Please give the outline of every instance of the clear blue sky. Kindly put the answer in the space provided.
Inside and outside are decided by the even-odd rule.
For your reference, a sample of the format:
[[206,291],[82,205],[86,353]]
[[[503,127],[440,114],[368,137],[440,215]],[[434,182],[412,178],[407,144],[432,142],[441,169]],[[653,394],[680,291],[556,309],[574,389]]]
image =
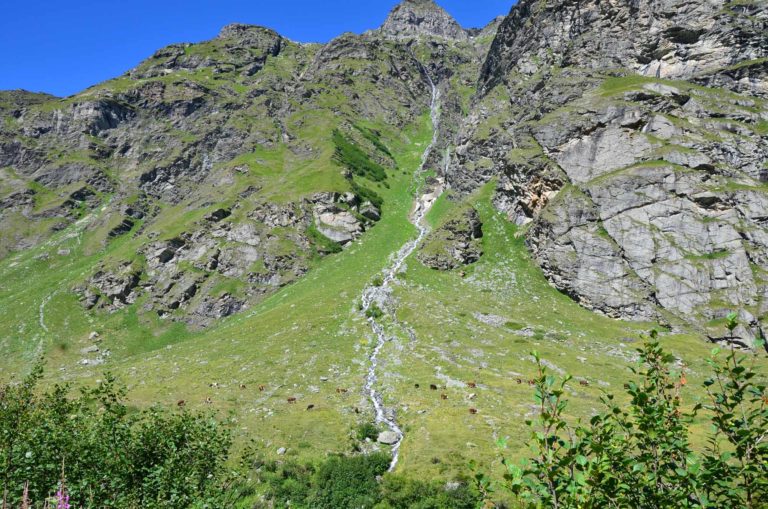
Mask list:
[[[101,0],[3,0],[0,18],[0,89],[24,89],[66,96],[109,78],[120,75],[163,46],[177,42],[195,42],[212,38],[227,23],[238,22],[267,26],[294,40],[305,42],[325,42],[346,31],[359,33],[379,26],[398,0]],[[496,16],[508,13],[515,0],[436,0],[465,27],[482,27]]]

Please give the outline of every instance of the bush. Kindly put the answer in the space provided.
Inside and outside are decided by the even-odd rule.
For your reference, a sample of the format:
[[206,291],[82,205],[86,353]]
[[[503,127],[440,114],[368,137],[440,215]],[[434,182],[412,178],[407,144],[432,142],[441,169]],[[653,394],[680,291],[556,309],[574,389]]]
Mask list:
[[308,499],[309,507],[316,509],[369,508],[374,506],[378,499],[378,486],[377,477],[384,474],[389,467],[390,457],[379,452],[374,454],[348,457],[332,457],[320,466],[313,479],[313,488]]
[[349,456],[332,456],[318,466],[271,462],[264,466],[258,474],[260,481],[268,486],[266,495],[271,507],[291,507],[312,509],[363,508],[372,508],[379,499],[379,491],[377,477],[385,473],[389,465],[390,458],[381,452],[369,455]]
[[478,507],[481,500],[477,492],[465,483],[460,483],[452,487],[448,487],[442,483],[436,482],[426,482],[407,478],[400,476],[386,476],[381,485],[381,500],[374,509],[474,509]]
[[374,303],[372,303],[366,312],[366,317],[368,318],[372,318],[377,319],[382,317],[384,313],[378,305]]
[[332,134],[332,139],[335,146],[334,160],[351,170],[353,174],[377,182],[384,181],[387,177],[385,169],[379,164],[372,160],[369,155],[354,143],[346,138],[342,132],[335,128]]
[[[710,362],[714,375],[705,382],[710,404],[695,406],[689,416],[682,412],[682,399],[686,381],[685,374],[674,370],[674,357],[661,348],[656,334],[652,332],[650,340],[639,350],[642,367],[634,371],[641,380],[624,384],[630,404],[617,404],[613,395],[604,395],[605,412],[591,418],[588,424],[569,425],[565,418],[567,402],[564,398],[568,378],[559,382],[547,373],[543,362],[536,356],[539,367],[535,396],[538,412],[537,420],[527,422],[532,430],[530,445],[534,453],[529,460],[518,465],[505,460],[506,471],[504,488],[517,496],[523,507],[597,508],[610,507],[657,508],[768,508],[768,393],[765,386],[754,383],[756,373],[733,348],[722,360],[716,347]],[[689,424],[703,410],[713,427],[708,446],[702,451],[693,451],[689,441]],[[475,475],[477,487],[487,495],[495,488],[481,471]],[[736,327],[736,316],[731,314],[727,323],[731,334]]]
[[358,440],[363,441],[367,439],[376,440],[379,434],[379,429],[374,423],[367,422],[358,426],[356,434]]
[[156,409],[130,414],[124,402],[125,391],[109,376],[96,388],[83,390],[78,397],[69,397],[70,387],[57,385],[46,391],[37,390],[43,371],[38,367],[19,384],[6,384],[0,392],[0,473],[9,506],[18,506],[26,483],[31,501],[41,501],[57,490],[63,475],[72,506],[81,507],[119,507],[186,508],[219,495],[224,478],[224,466],[231,443],[229,432],[209,416],[196,415],[186,411],[169,413]]

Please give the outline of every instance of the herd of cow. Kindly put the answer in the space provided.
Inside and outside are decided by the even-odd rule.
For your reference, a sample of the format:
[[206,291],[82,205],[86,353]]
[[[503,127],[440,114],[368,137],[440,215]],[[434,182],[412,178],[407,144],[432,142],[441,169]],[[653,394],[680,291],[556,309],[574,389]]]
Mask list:
[[[430,390],[435,391],[440,389],[445,390],[446,386],[440,387],[434,383],[429,385]],[[336,387],[336,394],[345,394],[350,391],[346,388]],[[287,404],[296,404],[298,401],[297,397],[287,397]],[[468,388],[477,388],[477,383],[473,381],[465,383]],[[579,380],[580,387],[589,387],[589,382],[585,380]],[[479,414],[477,408],[469,408],[469,413],[473,415]],[[528,386],[535,386],[537,382],[533,378],[527,381]],[[180,408],[186,406],[186,400],[179,400],[177,404]],[[440,400],[448,400],[448,395],[441,391]],[[309,411],[314,410],[316,405],[310,403],[305,410]],[[264,385],[259,385],[258,390],[263,393],[267,387]],[[207,397],[204,402],[211,405],[213,402],[211,398]],[[518,378],[514,381],[519,385],[523,384],[523,379]],[[244,384],[240,384],[240,389],[244,390],[248,387]],[[475,400],[476,394],[472,394],[468,397]],[[415,389],[420,389],[420,384],[414,384]],[[355,407],[355,413],[360,413],[359,409]],[[217,384],[210,384],[211,388],[219,385]]]

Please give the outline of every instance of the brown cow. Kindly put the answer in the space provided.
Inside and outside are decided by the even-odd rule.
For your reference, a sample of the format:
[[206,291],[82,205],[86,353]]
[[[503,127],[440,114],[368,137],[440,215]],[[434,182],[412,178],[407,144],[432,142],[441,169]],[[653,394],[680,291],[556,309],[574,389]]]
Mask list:
[[472,415],[476,415],[478,412],[479,411],[475,408],[471,408],[470,407],[469,412]]
[[348,391],[348,389],[344,388],[337,388],[336,391],[339,394],[347,393]]
[[240,386],[239,386],[241,390],[245,390],[247,388],[245,384],[240,384]]
[[315,407],[315,405],[313,404],[311,404],[307,406],[306,410],[309,411],[313,410]]
[[441,394],[441,400],[447,400],[448,398],[447,394],[443,394],[445,393]]
[[589,382],[586,380],[580,380],[579,384],[583,387],[587,387],[589,386]]
[[207,397],[205,401],[205,403],[210,405],[211,404],[213,403],[211,398],[209,397]]
[[536,385],[536,381],[532,379],[531,380],[527,380],[529,381],[527,382],[529,386],[533,386]]
[[287,402],[290,404],[296,403],[297,402],[297,398],[295,397],[289,397],[288,399],[287,397]]
[[265,386],[260,384],[258,388],[260,392],[263,392],[265,390]]
[[470,388],[476,388],[477,386],[476,382],[472,381],[473,382],[468,382],[467,385]]
[[180,407],[184,407],[186,405],[186,401],[184,400],[180,400],[177,402],[177,406]]
[[430,390],[432,390],[436,391],[438,389],[437,385],[433,384],[430,384]]
[[522,380],[519,378],[517,378],[516,381],[517,384],[522,384]]

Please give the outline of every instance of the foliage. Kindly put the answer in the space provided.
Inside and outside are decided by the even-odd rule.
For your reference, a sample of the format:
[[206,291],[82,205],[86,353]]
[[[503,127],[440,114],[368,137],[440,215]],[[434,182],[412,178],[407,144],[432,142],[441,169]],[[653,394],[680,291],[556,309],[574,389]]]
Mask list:
[[394,158],[388,147],[381,141],[379,132],[356,123],[352,125],[356,129],[381,152],[391,158]]
[[335,146],[334,158],[338,163],[347,168],[355,175],[367,178],[373,181],[378,182],[384,181],[387,177],[385,169],[379,164],[372,160],[367,153],[354,143],[345,137],[343,133],[336,128],[332,135],[333,142]]
[[[591,418],[588,425],[580,421],[573,427],[566,421],[567,402],[564,398],[569,377],[559,382],[547,372],[544,362],[534,353],[539,369],[535,382],[536,420],[530,421],[532,457],[518,466],[506,460],[505,489],[517,496],[524,507],[585,508],[621,507],[644,508],[753,508],[768,507],[768,393],[765,386],[754,383],[755,372],[733,348],[724,360],[718,358],[719,349],[714,349],[711,361],[713,376],[705,382],[710,402],[705,409],[714,429],[705,451],[693,451],[689,441],[689,425],[703,408],[697,404],[688,416],[683,411],[682,391],[687,383],[684,370],[675,371],[676,359],[663,350],[654,331],[643,348],[639,349],[641,366],[633,371],[641,381],[625,383],[629,404],[619,404],[611,393],[601,398],[607,410]],[[494,488],[485,475],[478,471],[475,480],[478,489],[487,494]],[[727,326],[732,333],[736,326],[736,315],[730,315]]]
[[462,483],[447,486],[439,482],[425,482],[385,473],[389,465],[390,458],[381,452],[368,455],[346,456],[333,456],[318,465],[301,465],[290,462],[273,462],[262,465],[257,474],[259,481],[267,486],[265,507],[326,508],[425,509],[475,509],[480,499],[472,488]]
[[380,488],[381,492],[381,500],[374,509],[475,509],[481,500],[478,495],[471,487],[464,483],[457,483],[447,486],[439,482],[427,482],[399,476],[386,476],[383,481]]
[[356,432],[356,436],[358,440],[363,441],[367,439],[374,440],[378,437],[379,433],[379,428],[374,424],[370,422],[366,422],[358,425]]
[[13,506],[21,500],[25,489],[32,501],[41,501],[64,485],[63,472],[70,503],[77,507],[116,507],[183,508],[217,497],[217,490],[225,480],[224,466],[231,443],[229,432],[212,418],[182,410],[176,413],[168,413],[156,408],[143,412],[130,412],[124,402],[125,392],[110,375],[95,388],[82,390],[78,397],[69,397],[70,387],[59,385],[44,391],[38,390],[43,370],[39,366],[19,384],[6,384],[0,393],[0,477],[7,492],[7,502]]
[[366,317],[371,318],[377,319],[382,317],[384,313],[381,309],[376,303],[372,303],[366,312]]
[[376,192],[353,181],[351,181],[350,184],[353,192],[363,199],[363,201],[369,201],[376,207],[380,209],[384,202],[383,198]]

